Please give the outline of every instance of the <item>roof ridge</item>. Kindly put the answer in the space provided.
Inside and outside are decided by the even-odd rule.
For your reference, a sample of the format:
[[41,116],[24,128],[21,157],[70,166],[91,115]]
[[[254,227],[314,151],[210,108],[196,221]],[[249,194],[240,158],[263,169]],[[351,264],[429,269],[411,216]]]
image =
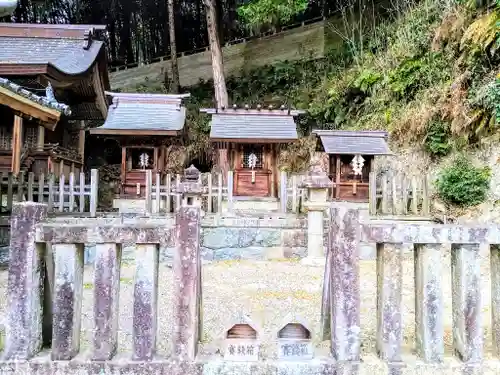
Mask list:
[[92,25],[52,24],[37,24],[15,23],[0,23],[0,37],[30,38],[55,39],[70,39],[85,40],[90,29],[94,37],[99,36],[106,31],[106,26],[102,25]]

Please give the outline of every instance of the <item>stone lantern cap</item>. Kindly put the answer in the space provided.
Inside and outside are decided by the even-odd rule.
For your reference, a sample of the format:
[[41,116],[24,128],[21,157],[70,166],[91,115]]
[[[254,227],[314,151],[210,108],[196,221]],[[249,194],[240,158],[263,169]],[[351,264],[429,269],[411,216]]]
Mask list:
[[282,333],[287,329],[289,325],[295,325],[302,326],[306,334],[306,339],[311,339],[313,334],[311,328],[311,324],[301,316],[293,313],[290,313],[283,319],[277,333],[277,337],[278,339],[282,338]]
[[325,189],[333,187],[332,181],[328,178],[327,173],[323,171],[319,165],[315,165],[308,173],[305,179],[301,184],[300,187],[306,188],[317,189]]
[[204,194],[205,190],[200,180],[200,176],[201,174],[199,170],[192,164],[191,166],[185,169],[183,177],[183,182],[179,183],[179,185],[174,187],[174,192],[181,194],[191,194],[195,195],[200,194]]
[[189,167],[184,170],[184,179],[187,183],[188,181],[192,182],[197,182],[199,179],[201,174],[199,170],[192,164]]

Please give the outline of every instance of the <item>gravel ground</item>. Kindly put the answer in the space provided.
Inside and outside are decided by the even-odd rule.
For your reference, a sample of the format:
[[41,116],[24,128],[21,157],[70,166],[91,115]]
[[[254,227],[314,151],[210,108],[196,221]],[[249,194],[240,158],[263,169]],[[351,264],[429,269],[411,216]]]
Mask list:
[[[220,340],[223,336],[224,329],[231,317],[241,311],[249,313],[257,324],[262,327],[262,341],[266,352],[273,356],[273,341],[282,321],[289,312],[296,312],[310,322],[317,347],[316,351],[319,355],[327,350],[328,342],[319,342],[319,323],[323,273],[323,267],[302,266],[298,261],[286,261],[232,261],[211,263],[203,265],[203,342],[201,350],[206,354],[215,352],[220,345]],[[374,352],[376,325],[376,270],[374,261],[363,261],[361,265],[361,325],[363,353]],[[159,354],[166,355],[170,353],[171,322],[172,269],[161,263],[159,277],[159,326],[158,349]],[[120,298],[120,314],[119,351],[130,352],[132,337],[132,305],[134,265],[129,263],[122,266]],[[414,343],[414,304],[413,281],[414,269],[412,256],[404,260],[404,328],[405,352],[411,353]],[[92,336],[92,286],[93,271],[92,267],[85,267],[82,333],[82,348],[86,349],[90,347]],[[491,336],[489,263],[486,258],[482,267],[483,277],[483,321],[485,325],[485,345],[491,353]],[[451,284],[449,272],[444,272],[445,316],[445,331],[446,351],[451,354]],[[7,271],[0,271],[0,280],[1,296],[6,294]],[[443,259],[446,268],[451,268],[449,253],[444,252]],[[5,313],[7,298],[0,298],[0,312]]]

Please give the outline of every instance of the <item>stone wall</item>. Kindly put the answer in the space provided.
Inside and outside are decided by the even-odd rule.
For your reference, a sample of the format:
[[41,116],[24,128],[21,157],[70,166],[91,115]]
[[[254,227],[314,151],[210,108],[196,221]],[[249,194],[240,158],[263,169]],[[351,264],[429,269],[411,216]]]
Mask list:
[[[201,256],[204,261],[250,259],[259,260],[282,258],[301,258],[307,255],[307,218],[293,215],[287,215],[264,218],[246,217],[223,217],[213,215],[205,217],[202,221],[201,236]],[[175,247],[163,246],[160,250],[160,262],[172,263]],[[87,244],[85,250],[85,264],[92,264],[95,259],[95,244]],[[123,247],[123,260],[135,260],[136,249],[135,245]],[[172,218],[154,220],[167,226],[172,222]]]
[[[304,27],[289,30],[281,33],[252,40],[248,42],[226,46],[223,47],[224,67],[226,76],[240,75],[246,70],[287,60],[291,61],[300,59],[306,56],[312,58],[319,58],[324,56],[324,20]],[[171,65],[169,61],[164,61],[116,72],[110,74],[111,84],[113,90],[131,86],[151,81],[161,83],[164,77],[164,68],[170,69]],[[178,60],[180,84],[186,87],[197,84],[201,79],[208,80],[212,78],[210,50],[195,54],[181,57]]]

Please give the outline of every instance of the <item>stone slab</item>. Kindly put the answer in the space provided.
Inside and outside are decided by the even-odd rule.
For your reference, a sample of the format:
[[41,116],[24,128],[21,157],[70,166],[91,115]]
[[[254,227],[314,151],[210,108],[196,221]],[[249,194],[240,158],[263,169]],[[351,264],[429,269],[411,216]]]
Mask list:
[[[43,356],[31,361],[9,362],[0,362],[0,375],[24,374],[37,375],[216,375],[330,375],[334,374],[359,375],[391,375],[390,366],[371,355],[363,358],[362,362],[353,363],[347,362],[338,362],[325,358],[316,358],[310,361],[291,361],[235,362],[222,360],[222,356],[215,358],[204,358],[191,362],[186,362],[158,357],[150,362],[138,362],[128,361],[121,358],[106,362],[91,362],[84,359],[77,359],[70,361],[50,362]],[[400,366],[404,375],[420,375],[424,374],[441,375],[455,375],[459,374],[478,375],[497,375],[500,371],[500,361],[496,360],[484,361],[474,366],[464,364],[453,358],[449,358],[441,365],[428,364],[411,358]]]

